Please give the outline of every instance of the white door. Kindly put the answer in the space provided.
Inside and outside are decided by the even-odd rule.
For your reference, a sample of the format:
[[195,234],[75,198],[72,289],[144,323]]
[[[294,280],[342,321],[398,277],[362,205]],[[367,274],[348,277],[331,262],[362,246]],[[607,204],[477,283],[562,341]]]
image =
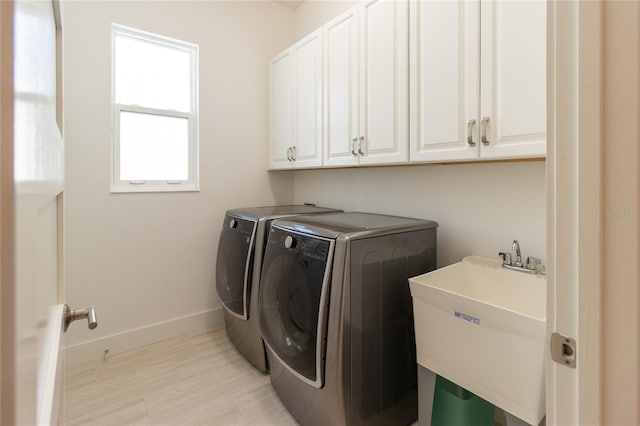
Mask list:
[[324,26],[325,36],[325,103],[324,126],[324,159],[323,164],[327,166],[354,165],[358,163],[358,157],[355,147],[358,134],[358,7],[353,7],[337,17]]
[[411,2],[410,7],[410,112],[411,116],[410,151],[410,160],[420,162],[457,161],[478,159],[479,152],[478,109],[479,85],[479,3],[475,1],[461,1]]
[[323,37],[322,31],[318,30],[297,43],[291,48],[293,57],[294,69],[293,109],[294,115],[293,121],[294,133],[293,148],[294,168],[322,166],[323,120]]
[[63,144],[57,123],[56,36],[57,29],[53,3],[45,1],[3,1],[1,18],[2,38],[2,193],[2,225],[0,232],[2,239],[2,400],[1,424],[57,424],[60,411],[63,370],[63,361],[60,353],[62,333],[62,290],[59,286],[61,203],[63,188]]
[[291,48],[283,52],[269,61],[269,82],[270,92],[269,121],[270,169],[290,168],[293,142],[293,66]]
[[546,2],[531,0],[525,1],[481,1],[481,74],[480,139],[481,143],[480,154],[482,159],[544,157],[546,153],[546,43],[547,28]]
[[360,82],[360,112],[358,149],[361,164],[403,163],[408,160],[408,35],[408,2],[401,0],[368,0],[360,4],[359,30],[360,38]]

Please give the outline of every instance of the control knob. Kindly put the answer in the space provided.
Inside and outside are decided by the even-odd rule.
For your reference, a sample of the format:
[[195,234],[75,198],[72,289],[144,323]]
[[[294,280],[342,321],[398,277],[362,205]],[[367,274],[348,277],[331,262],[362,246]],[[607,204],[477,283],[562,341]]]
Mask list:
[[284,244],[285,248],[290,248],[294,247],[296,242],[294,238],[291,236],[289,235],[285,237]]
[[237,227],[237,221],[235,219],[231,219],[229,223],[229,228],[234,229]]

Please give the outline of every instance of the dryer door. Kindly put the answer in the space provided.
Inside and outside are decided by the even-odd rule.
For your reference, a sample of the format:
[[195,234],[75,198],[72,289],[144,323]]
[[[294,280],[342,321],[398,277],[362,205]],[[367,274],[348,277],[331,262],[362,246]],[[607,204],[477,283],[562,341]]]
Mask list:
[[260,327],[266,344],[284,366],[305,382],[317,388],[322,387],[326,330],[326,320],[330,274],[334,244],[333,240],[296,233],[273,225],[269,234],[260,286]]
[[226,215],[223,223],[223,227],[219,242],[216,267],[216,285],[218,295],[225,309],[234,316],[246,320],[248,316],[248,303],[252,274],[256,222]]

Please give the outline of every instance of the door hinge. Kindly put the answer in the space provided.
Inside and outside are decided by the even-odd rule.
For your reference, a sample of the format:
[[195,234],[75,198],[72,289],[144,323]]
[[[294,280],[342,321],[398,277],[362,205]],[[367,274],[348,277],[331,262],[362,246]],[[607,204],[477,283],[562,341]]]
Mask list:
[[571,368],[576,368],[576,363],[577,359],[576,354],[576,343],[575,339],[562,335],[556,332],[551,335],[550,343],[551,357],[553,361]]

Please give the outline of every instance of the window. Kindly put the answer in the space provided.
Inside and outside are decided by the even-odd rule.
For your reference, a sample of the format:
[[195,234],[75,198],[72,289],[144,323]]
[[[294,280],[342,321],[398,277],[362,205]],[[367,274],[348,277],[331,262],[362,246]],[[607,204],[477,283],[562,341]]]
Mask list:
[[112,192],[193,191],[198,190],[197,84],[198,52],[197,45],[112,24],[113,69],[112,81],[113,123]]

